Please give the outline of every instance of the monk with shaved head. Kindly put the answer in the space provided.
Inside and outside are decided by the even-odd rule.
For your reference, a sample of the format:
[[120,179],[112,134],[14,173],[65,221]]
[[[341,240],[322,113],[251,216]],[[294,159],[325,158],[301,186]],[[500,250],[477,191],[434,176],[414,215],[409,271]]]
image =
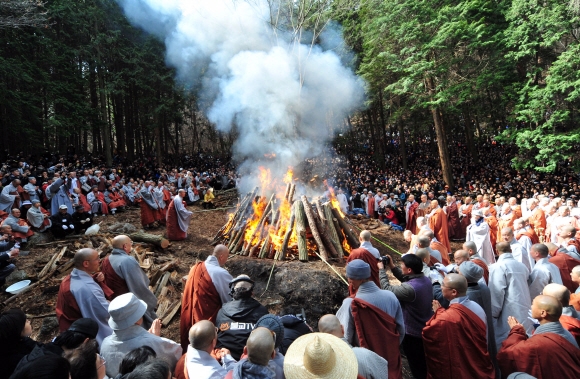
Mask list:
[[560,284],[552,283],[546,286],[543,290],[543,295],[551,296],[557,299],[562,304],[562,314],[559,320],[563,327],[573,335],[577,343],[580,344],[580,322],[578,312],[569,304],[570,300],[570,291],[564,286]]
[[98,251],[90,248],[85,248],[77,251],[73,258],[74,267],[71,273],[64,278],[61,283],[58,294],[56,306],[56,313],[59,324],[60,331],[63,332],[67,330],[73,322],[80,318],[90,318],[96,321],[100,327],[96,338],[100,345],[104,338],[112,334],[112,330],[108,323],[109,315],[108,310],[110,297],[106,294],[113,294],[106,286],[104,282],[103,274],[99,272],[100,262],[100,256]]
[[191,327],[198,322],[202,320],[208,320],[215,323],[217,315],[223,304],[227,303],[232,299],[230,294],[229,283],[233,279],[227,270],[222,267],[226,262],[229,256],[229,251],[226,245],[218,244],[214,249],[212,255],[208,256],[205,261],[196,263],[190,270],[184,289],[182,299],[182,307],[180,325],[181,344],[185,352],[189,343],[188,333]]
[[[187,353],[184,355],[186,371],[197,378],[204,378],[223,377],[235,366],[236,362],[231,356],[230,351],[224,348],[214,351],[217,341],[217,333],[215,325],[211,322],[206,320],[202,320],[192,326],[189,332],[189,344],[187,348]],[[182,367],[179,363],[177,367]]]
[[577,376],[580,365],[580,350],[574,338],[559,322],[562,312],[562,305],[554,296],[540,295],[533,300],[531,311],[532,317],[538,320],[540,325],[535,331],[532,337],[528,337],[524,329],[517,319],[510,316],[508,322],[511,329],[498,354],[498,360],[502,374],[506,376],[514,372],[525,372],[539,379],[556,378],[573,378]]
[[449,241],[449,234],[447,216],[443,210],[439,205],[438,200],[431,200],[431,211],[427,217],[429,224],[429,228],[434,232],[435,236],[440,243],[446,248],[446,253],[452,250]]
[[427,323],[422,333],[429,377],[434,379],[441,378],[495,378],[495,373],[491,358],[488,351],[487,340],[487,324],[485,312],[480,305],[468,299],[466,295],[468,285],[465,276],[451,273],[446,276],[441,287],[443,295],[450,303],[449,309],[445,309],[434,299],[433,304],[434,315]]

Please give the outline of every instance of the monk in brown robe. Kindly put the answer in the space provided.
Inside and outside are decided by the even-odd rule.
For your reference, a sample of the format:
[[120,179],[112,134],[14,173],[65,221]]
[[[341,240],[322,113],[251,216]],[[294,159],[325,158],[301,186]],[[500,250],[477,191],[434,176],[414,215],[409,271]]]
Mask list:
[[459,211],[460,215],[461,227],[465,234],[465,231],[470,224],[471,222],[471,213],[473,209],[473,207],[472,198],[468,196],[465,200],[464,204],[461,206]]
[[532,304],[532,317],[538,320],[540,325],[529,339],[524,328],[513,316],[508,317],[508,323],[511,329],[507,338],[503,343],[497,357],[501,372],[506,377],[514,372],[524,372],[538,379],[559,378],[573,378],[577,377],[580,364],[580,350],[574,338],[568,331],[564,329],[559,321],[562,313],[562,306],[558,300],[552,296],[540,295],[535,298]]
[[[572,293],[571,291],[570,300],[570,305],[574,307],[577,311],[580,311],[580,293]],[[575,266],[572,270],[570,275],[571,279],[571,281],[577,285],[580,285],[580,264],[579,266]]]
[[443,210],[439,205],[437,200],[431,200],[431,208],[432,210],[429,217],[429,227],[434,233],[437,240],[447,248],[447,251],[451,251],[451,248],[449,240],[448,230],[447,217]]
[[204,262],[198,262],[191,268],[185,284],[182,300],[182,306],[180,322],[180,328],[181,344],[185,352],[189,343],[188,337],[189,329],[197,322],[201,320],[208,320],[215,323],[217,314],[223,304],[231,300],[229,285],[233,278],[222,266],[226,263],[229,255],[229,249],[224,245],[217,245],[214,249],[213,254],[209,256]]
[[535,231],[539,238],[543,238],[546,227],[546,217],[544,212],[540,206],[537,199],[531,199],[529,203],[529,208],[532,213],[528,220],[530,226]]
[[486,317],[485,312],[481,306],[467,298],[467,280],[462,275],[454,274],[448,274],[443,281],[442,291],[444,298],[451,302],[448,309],[443,308],[437,300],[433,300],[433,309],[435,313],[422,330],[423,342],[429,378],[453,379],[474,378],[495,378],[494,368],[488,351]]
[[447,204],[446,211],[449,230],[449,240],[461,240],[465,239],[465,230],[462,226],[460,221],[457,203],[455,197],[451,196],[447,196]]
[[412,231],[412,234],[416,234],[417,232],[416,230],[417,226],[416,224],[418,216],[416,212],[420,204],[416,202],[414,195],[409,195],[408,202],[406,206],[406,230]]
[[[371,279],[380,289],[380,284],[379,271],[377,265],[377,257],[364,247],[360,247],[352,250],[349,255],[346,262],[347,264],[353,260],[360,259],[364,261],[370,265],[371,271]],[[354,296],[357,292],[349,285],[349,296]],[[362,231],[359,237],[359,240],[363,245],[364,241],[362,236],[364,232],[368,233],[370,238],[370,232],[366,231]]]

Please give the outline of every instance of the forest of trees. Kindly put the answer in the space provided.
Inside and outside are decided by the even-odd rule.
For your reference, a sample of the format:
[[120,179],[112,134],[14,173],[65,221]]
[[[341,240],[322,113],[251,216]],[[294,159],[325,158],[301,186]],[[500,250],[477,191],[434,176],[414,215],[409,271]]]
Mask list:
[[[366,108],[344,121],[354,127],[346,138],[369,140],[378,156],[385,154],[393,138],[400,139],[398,146],[402,155],[420,141],[430,140],[439,154],[444,173],[451,176],[448,144],[459,140],[467,144],[473,157],[478,159],[477,140],[492,136],[501,141],[518,144],[520,153],[514,162],[520,167],[534,167],[543,171],[552,171],[558,162],[569,159],[580,164],[577,153],[580,142],[580,22],[579,1],[491,0],[426,1],[421,0],[278,0],[302,9],[314,10],[317,26],[335,19],[342,27],[346,44],[354,52],[351,67],[368,82]],[[192,153],[202,149],[224,153],[230,148],[234,136],[216,132],[200,111],[194,88],[185,88],[175,81],[175,71],[165,65],[163,42],[130,25],[114,0],[49,0],[34,9],[25,6],[38,2],[25,0],[2,0],[0,6],[0,145],[11,152],[35,152],[45,149],[64,151],[71,143],[77,150],[101,154],[110,162],[113,154],[120,154],[130,159],[148,152]]]

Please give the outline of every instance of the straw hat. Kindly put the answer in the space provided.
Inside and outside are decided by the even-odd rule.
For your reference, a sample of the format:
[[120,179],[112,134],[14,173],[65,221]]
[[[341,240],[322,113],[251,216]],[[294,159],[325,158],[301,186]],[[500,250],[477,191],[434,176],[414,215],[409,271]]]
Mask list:
[[352,349],[347,343],[335,336],[324,333],[309,333],[298,338],[291,344],[285,356],[284,365],[284,374],[287,379],[309,379],[313,378],[322,379],[356,379],[358,372],[358,363],[355,355]]

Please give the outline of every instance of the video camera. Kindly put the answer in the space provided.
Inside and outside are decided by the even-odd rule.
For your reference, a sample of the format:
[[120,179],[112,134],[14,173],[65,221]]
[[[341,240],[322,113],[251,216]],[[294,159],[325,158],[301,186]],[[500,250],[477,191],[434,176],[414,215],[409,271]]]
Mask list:
[[381,262],[384,266],[388,266],[389,265],[391,261],[391,257],[389,255],[380,256],[380,257],[376,259]]

